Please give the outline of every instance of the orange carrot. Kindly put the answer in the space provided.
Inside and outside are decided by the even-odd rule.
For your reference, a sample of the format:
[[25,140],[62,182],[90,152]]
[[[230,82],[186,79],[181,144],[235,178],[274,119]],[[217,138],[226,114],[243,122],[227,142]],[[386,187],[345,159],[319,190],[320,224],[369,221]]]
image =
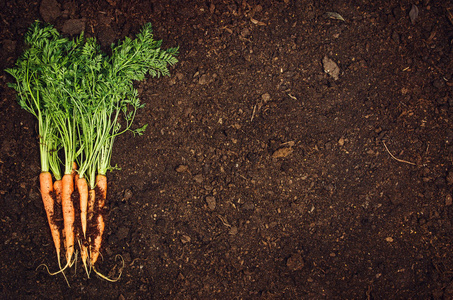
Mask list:
[[80,214],[82,230],[84,237],[86,236],[87,220],[88,198],[89,195],[88,190],[88,186],[87,182],[85,178],[79,178],[77,174],[76,177],[76,182],[78,190],[80,197]]
[[99,196],[97,208],[95,220],[96,227],[93,240],[90,241],[90,265],[95,273],[101,278],[111,282],[115,282],[119,280],[121,276],[124,266],[124,262],[123,258],[119,255],[116,256],[122,259],[122,265],[119,270],[118,278],[110,278],[104,275],[98,271],[95,265],[98,259],[100,254],[100,250],[102,243],[102,236],[105,229],[105,225],[104,214],[103,210],[105,206],[106,201],[107,189],[107,179],[105,175],[96,175],[96,184],[99,190],[100,195]]
[[105,204],[107,193],[107,177],[104,175],[97,175],[96,178],[96,185],[99,189],[101,194],[101,199],[99,199],[99,207],[102,208],[106,205]]
[[102,214],[99,214],[96,219],[98,233],[95,236],[92,242],[92,246],[90,249],[90,263],[92,266],[96,263],[98,258],[100,254],[100,250],[102,242],[102,233],[104,232],[105,226],[104,218]]
[[93,267],[99,257],[102,240],[102,236],[105,229],[105,223],[104,216],[102,212],[105,205],[106,200],[107,188],[107,177],[104,175],[96,175],[96,184],[101,194],[100,199],[98,199],[97,214],[98,212],[95,222],[97,224],[97,228],[96,233],[92,242],[92,248],[90,248],[90,263]]
[[51,232],[57,255],[58,263],[61,268],[60,259],[61,241],[59,229],[53,217],[54,215],[54,199],[51,194],[53,190],[52,177],[49,172],[42,172],[39,177],[40,183],[41,194],[43,202]]
[[94,213],[94,207],[96,198],[95,193],[95,189],[90,189],[89,192],[89,198],[88,202],[87,209],[88,220],[91,221],[93,217]]
[[62,195],[61,193],[64,225],[65,238],[66,254],[67,263],[71,264],[72,256],[74,252],[74,231],[75,213],[74,206],[72,201],[71,196],[74,190],[74,180],[73,175],[69,174],[65,174],[62,179]]
[[53,185],[54,190],[56,195],[56,202],[61,205],[61,198],[62,184],[62,180],[60,179],[61,180],[56,180]]

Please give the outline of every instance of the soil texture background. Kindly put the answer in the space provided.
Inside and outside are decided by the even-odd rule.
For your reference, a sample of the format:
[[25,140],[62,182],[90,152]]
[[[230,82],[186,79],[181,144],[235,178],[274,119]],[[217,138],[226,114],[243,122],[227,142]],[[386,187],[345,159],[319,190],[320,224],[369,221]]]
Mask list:
[[[407,299],[449,299],[453,298],[452,206],[453,176],[453,2],[428,0],[376,1],[291,0],[273,1],[175,1],[147,0],[57,1],[4,0],[0,2],[0,148],[0,216],[1,226],[0,299]],[[115,142],[112,163],[122,168],[109,174],[108,221],[99,269],[113,275],[119,265],[114,256],[122,255],[126,263],[120,280],[113,284],[93,276],[88,280],[81,266],[68,272],[69,288],[61,275],[51,276],[38,265],[45,263],[54,271],[58,266],[37,182],[40,169],[36,120],[16,103],[15,92],[6,85],[14,79],[2,70],[13,65],[24,49],[23,37],[31,23],[38,19],[51,23],[66,36],[77,36],[83,29],[87,35],[96,37],[106,52],[113,41],[134,36],[147,21],[153,24],[155,39],[162,39],[164,48],[180,46],[179,62],[171,69],[171,77],[152,78],[136,83],[141,101],[147,105],[137,114],[136,125],[150,124],[143,136],[121,135]]]

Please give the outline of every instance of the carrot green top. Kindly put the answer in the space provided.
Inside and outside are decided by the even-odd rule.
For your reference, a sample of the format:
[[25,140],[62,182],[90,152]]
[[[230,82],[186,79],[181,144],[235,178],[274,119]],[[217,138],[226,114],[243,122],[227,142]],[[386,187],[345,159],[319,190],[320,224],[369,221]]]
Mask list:
[[143,107],[133,86],[134,81],[144,79],[147,74],[153,77],[166,76],[170,74],[167,66],[175,64],[178,48],[160,49],[162,42],[153,40],[151,23],[146,24],[135,39],[126,38],[116,44],[112,44],[112,55],[108,56],[102,51],[94,38],[85,38],[83,33],[73,40],[62,37],[53,26],[35,22],[24,37],[28,48],[17,61],[15,68],[6,69],[17,81],[8,85],[18,91],[18,101],[20,106],[37,117],[40,141],[41,171],[51,171],[57,179],[61,178],[59,153],[62,148],[64,159],[64,174],[70,174],[74,160],[78,162],[80,177],[87,176],[90,186],[94,188],[96,172],[103,175],[112,168],[110,163],[114,138],[128,130],[141,135],[147,126],[132,130],[131,127],[138,109]]

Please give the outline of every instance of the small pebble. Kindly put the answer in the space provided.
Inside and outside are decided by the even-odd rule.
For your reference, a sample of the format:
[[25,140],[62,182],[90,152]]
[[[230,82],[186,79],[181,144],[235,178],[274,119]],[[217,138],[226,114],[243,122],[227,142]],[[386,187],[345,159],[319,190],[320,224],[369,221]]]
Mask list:
[[204,85],[208,83],[209,83],[209,79],[208,75],[204,74],[199,78],[198,84],[199,83],[200,85]]
[[253,203],[249,201],[248,201],[244,203],[242,207],[242,209],[247,210],[254,210],[255,208],[255,207],[254,203]]
[[178,80],[182,80],[184,78],[184,74],[179,72],[180,73],[176,73],[176,77]]
[[266,93],[261,96],[262,99],[265,103],[268,102],[271,98],[269,93]]
[[198,183],[202,183],[203,181],[203,176],[202,174],[198,174],[194,176],[194,180]]
[[236,235],[238,232],[238,228],[236,226],[232,226],[230,229],[229,234],[232,235]]
[[175,170],[177,171],[175,172],[182,173],[188,171],[188,166],[186,165],[179,165]]
[[340,69],[336,63],[332,60],[326,56],[325,56],[322,61],[324,72],[331,76],[334,80],[338,80],[339,79]]
[[206,199],[205,199],[209,209],[212,211],[215,210],[216,206],[216,201],[215,197],[211,196],[207,196]]

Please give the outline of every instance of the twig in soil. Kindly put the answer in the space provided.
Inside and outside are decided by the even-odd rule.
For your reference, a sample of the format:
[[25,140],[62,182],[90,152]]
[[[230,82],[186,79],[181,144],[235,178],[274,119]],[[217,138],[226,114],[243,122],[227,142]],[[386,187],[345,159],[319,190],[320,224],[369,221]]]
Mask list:
[[227,221],[225,217],[220,215],[217,215],[219,219],[220,219],[224,226],[225,225],[227,227],[231,227],[231,226]]
[[408,161],[396,158],[389,150],[385,143],[386,142],[382,142],[385,148],[389,154],[392,158],[399,162],[406,163],[411,165],[415,165],[417,164]]
[[255,105],[253,109],[253,110],[250,122],[252,122],[254,118],[256,110],[256,106],[258,105]]

